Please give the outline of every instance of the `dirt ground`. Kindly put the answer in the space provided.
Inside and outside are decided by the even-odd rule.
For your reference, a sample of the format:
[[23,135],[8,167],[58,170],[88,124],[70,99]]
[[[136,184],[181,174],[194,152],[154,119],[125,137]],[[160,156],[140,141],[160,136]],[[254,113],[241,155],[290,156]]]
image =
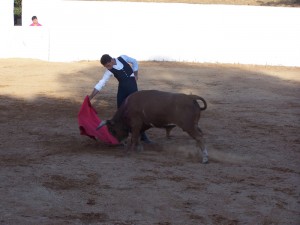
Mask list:
[[[197,158],[195,142],[178,127],[173,131],[171,139],[165,139],[165,131],[155,128],[148,131],[148,135],[156,144],[144,145],[144,151],[126,156],[122,146],[109,146],[79,134],[77,115],[85,96],[91,92],[95,84],[101,77],[104,70],[97,61],[65,63],[54,63],[25,59],[0,59],[0,122],[1,126],[0,137],[0,224],[56,224],[179,225],[204,224],[229,225],[242,224],[265,225],[300,224],[300,147],[300,68],[241,65],[201,64],[161,62],[140,62],[139,90],[154,89],[167,91],[197,94],[205,98],[208,103],[208,109],[204,111],[199,124],[205,134],[210,159],[210,163],[206,165],[200,163],[201,159]],[[116,100],[117,82],[113,77],[101,92],[92,102],[101,119],[109,119],[116,110]]]

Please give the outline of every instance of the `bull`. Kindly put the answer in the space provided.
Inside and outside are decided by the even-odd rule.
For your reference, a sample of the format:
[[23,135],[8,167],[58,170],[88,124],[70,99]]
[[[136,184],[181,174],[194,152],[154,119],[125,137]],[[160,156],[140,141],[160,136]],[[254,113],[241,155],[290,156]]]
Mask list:
[[[138,147],[142,148],[140,141],[140,133],[145,131],[153,127],[161,128],[165,128],[168,135],[172,128],[176,125],[189,134],[196,142],[198,150],[198,154],[202,151],[202,163],[208,163],[208,154],[205,146],[203,134],[198,125],[200,117],[200,113],[207,108],[207,103],[202,97],[195,95],[188,95],[180,93],[173,93],[154,90],[144,90],[133,93],[128,97],[110,120],[103,120],[96,129],[99,129],[106,124],[109,132],[121,142],[128,138],[130,132],[131,134],[131,140],[128,145],[128,150],[133,151]],[[201,107],[198,103],[197,100],[201,100],[205,106]]]

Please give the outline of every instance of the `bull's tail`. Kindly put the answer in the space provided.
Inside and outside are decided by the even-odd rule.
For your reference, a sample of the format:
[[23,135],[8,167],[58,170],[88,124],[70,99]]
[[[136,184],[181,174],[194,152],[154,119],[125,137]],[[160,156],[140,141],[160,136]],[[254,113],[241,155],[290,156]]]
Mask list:
[[207,106],[207,104],[204,98],[201,97],[196,95],[192,95],[192,97],[196,100],[201,100],[203,102],[204,106],[202,108],[200,105],[200,109],[203,111],[204,110],[206,110]]

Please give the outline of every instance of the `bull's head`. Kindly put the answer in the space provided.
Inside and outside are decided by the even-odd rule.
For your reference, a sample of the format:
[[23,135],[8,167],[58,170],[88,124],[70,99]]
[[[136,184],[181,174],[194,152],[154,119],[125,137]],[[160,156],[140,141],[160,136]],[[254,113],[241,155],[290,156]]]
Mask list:
[[111,134],[120,142],[121,142],[128,137],[129,133],[129,129],[122,123],[118,123],[112,120],[105,120],[101,122],[96,129],[98,129],[97,130],[106,125],[110,134]]

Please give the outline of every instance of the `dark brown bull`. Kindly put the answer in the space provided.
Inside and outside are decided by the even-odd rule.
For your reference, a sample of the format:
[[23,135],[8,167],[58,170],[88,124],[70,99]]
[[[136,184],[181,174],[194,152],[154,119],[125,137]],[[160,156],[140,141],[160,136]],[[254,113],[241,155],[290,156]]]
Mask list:
[[[172,93],[153,90],[145,90],[143,91],[139,91],[132,94],[127,98],[115,114],[111,120],[104,121],[96,128],[98,129],[105,125],[107,125],[109,132],[121,142],[128,137],[131,131],[131,141],[128,146],[128,150],[133,150],[138,146],[142,147],[140,144],[140,133],[152,127],[162,128],[166,128],[168,133],[173,126],[170,124],[175,124],[186,132],[197,141],[197,146],[202,150],[202,163],[208,163],[208,154],[205,146],[202,132],[198,126],[201,111],[206,109],[207,107],[206,101],[201,97],[194,95],[189,95],[178,93]],[[205,106],[200,107],[196,100],[201,100]]]

